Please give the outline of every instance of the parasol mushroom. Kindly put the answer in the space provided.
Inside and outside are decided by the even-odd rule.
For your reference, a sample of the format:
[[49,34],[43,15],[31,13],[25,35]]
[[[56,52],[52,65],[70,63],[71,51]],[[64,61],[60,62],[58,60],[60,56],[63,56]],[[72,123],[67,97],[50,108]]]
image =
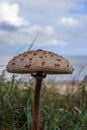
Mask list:
[[39,49],[38,50],[34,50],[28,51],[22,54],[20,54],[9,61],[7,67],[7,71],[13,73],[20,73],[22,74],[29,73],[34,77],[36,78],[36,82],[35,86],[34,97],[33,114],[32,125],[31,130],[39,130],[40,125],[39,121],[40,123],[40,94],[42,79],[46,77],[46,74],[71,74],[73,71],[74,70],[70,63],[66,59],[59,55],[52,52],[46,51]]

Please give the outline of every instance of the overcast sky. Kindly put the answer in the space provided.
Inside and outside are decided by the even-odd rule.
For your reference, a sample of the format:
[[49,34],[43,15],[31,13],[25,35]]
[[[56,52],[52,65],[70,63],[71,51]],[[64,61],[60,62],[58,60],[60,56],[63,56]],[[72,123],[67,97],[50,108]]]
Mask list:
[[0,55],[5,55],[3,56],[9,55],[9,56],[17,54],[27,50],[35,37],[36,37],[34,47],[33,45],[32,49],[36,49],[41,48],[43,49],[52,51],[62,55],[70,55],[68,56],[75,55],[80,56],[82,55],[87,56],[87,0],[27,0],[29,1],[23,0],[0,0]]

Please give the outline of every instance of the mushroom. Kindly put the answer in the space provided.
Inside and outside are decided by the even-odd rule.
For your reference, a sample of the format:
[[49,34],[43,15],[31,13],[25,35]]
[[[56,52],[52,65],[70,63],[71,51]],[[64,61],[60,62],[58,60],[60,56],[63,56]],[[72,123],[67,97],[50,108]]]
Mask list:
[[29,73],[34,77],[36,78],[36,81],[34,93],[34,99],[33,112],[33,116],[31,130],[39,130],[40,124],[40,94],[42,79],[46,77],[46,74],[71,74],[73,71],[74,70],[70,63],[66,59],[59,55],[52,52],[47,51],[39,49],[38,50],[34,50],[28,51],[22,54],[20,54],[9,61],[7,67],[7,71],[13,73],[20,73],[22,74]]

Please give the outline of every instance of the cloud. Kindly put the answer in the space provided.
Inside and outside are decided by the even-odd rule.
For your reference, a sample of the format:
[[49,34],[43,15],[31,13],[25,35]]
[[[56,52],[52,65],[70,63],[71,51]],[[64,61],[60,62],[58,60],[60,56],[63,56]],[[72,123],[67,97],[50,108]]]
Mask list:
[[[10,2],[3,2],[4,0],[2,0],[1,4],[0,7],[0,42],[1,46],[10,45],[14,45],[13,49],[17,45],[21,47],[22,44],[23,47],[23,44],[28,43],[28,44],[32,42],[37,32],[38,34],[35,43],[36,48],[40,46],[47,49],[46,46],[47,45],[51,48],[57,50],[57,47],[60,47],[62,51],[62,47],[64,47],[64,52],[68,54],[72,52],[68,50],[71,48],[71,50],[75,47],[77,52],[81,45],[81,50],[84,46],[85,49],[87,45],[86,40],[87,42],[87,16],[85,10],[86,12],[86,6],[83,2],[87,0],[71,0],[73,1],[67,0],[46,0],[48,1],[38,0],[34,1],[34,0],[27,1],[23,0],[6,0]],[[27,27],[27,21],[30,21],[30,23]],[[7,12],[6,10],[7,6],[8,8]],[[67,50],[66,52],[66,48],[70,48]]]
[[14,45],[19,44],[23,44],[27,42],[27,44],[30,40],[31,42],[32,36],[34,40],[34,35],[35,37],[36,33],[38,34],[37,39],[38,37],[38,42],[41,42],[50,37],[52,37],[52,36],[55,32],[55,28],[53,26],[49,25],[44,26],[36,25],[31,25],[33,26],[26,27],[22,27],[18,29],[19,30],[13,28],[12,32],[11,30],[9,31],[5,31],[6,29],[8,30],[8,27],[5,28],[5,30],[1,30],[0,33],[0,43]]
[[17,27],[25,25],[29,24],[28,23],[23,17],[19,16],[19,13],[20,9],[18,4],[16,3],[12,4],[5,2],[0,2],[0,23],[4,23],[2,22],[10,24]]
[[36,44],[39,46],[56,46],[63,47],[67,46],[67,43],[63,40],[53,39],[49,39],[51,40],[44,40],[44,42]]
[[57,46],[63,47],[67,45],[68,44],[64,41],[62,40],[58,40],[54,39],[49,41],[49,45],[59,45]]
[[51,35],[54,34],[55,30],[54,27],[48,25],[48,26],[45,27],[44,32],[45,34],[45,31],[47,35]]
[[23,29],[25,28],[22,29],[30,33],[31,34],[33,34],[37,32],[40,34],[40,33],[43,34],[41,33],[48,35],[49,36],[53,34],[54,34],[55,30],[53,26],[49,25],[42,26],[38,25],[34,25],[28,28]]
[[14,31],[17,31],[18,27],[12,25],[5,22],[2,22],[0,25],[0,29],[6,31],[12,31],[10,32]]
[[75,19],[71,17],[67,17],[63,16],[65,17],[61,17],[59,21],[57,23],[62,25],[67,26],[73,27],[78,25],[79,24],[78,20]]

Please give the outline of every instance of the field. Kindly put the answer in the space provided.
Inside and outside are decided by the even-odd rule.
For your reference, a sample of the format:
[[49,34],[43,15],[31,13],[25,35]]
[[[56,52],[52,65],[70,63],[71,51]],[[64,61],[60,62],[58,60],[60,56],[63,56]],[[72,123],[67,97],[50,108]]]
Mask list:
[[[59,83],[55,83],[54,81],[50,81],[43,83],[41,91],[40,107],[41,107],[40,111],[41,115],[40,129],[43,130],[87,130],[87,86],[87,82],[82,81],[82,82],[75,81]],[[23,82],[20,80],[16,80],[14,76],[12,77],[11,81],[5,81],[3,74],[0,77],[0,130],[30,130],[31,126],[32,118],[32,108],[33,104],[34,88],[34,79],[30,79],[28,83],[24,82]]]

